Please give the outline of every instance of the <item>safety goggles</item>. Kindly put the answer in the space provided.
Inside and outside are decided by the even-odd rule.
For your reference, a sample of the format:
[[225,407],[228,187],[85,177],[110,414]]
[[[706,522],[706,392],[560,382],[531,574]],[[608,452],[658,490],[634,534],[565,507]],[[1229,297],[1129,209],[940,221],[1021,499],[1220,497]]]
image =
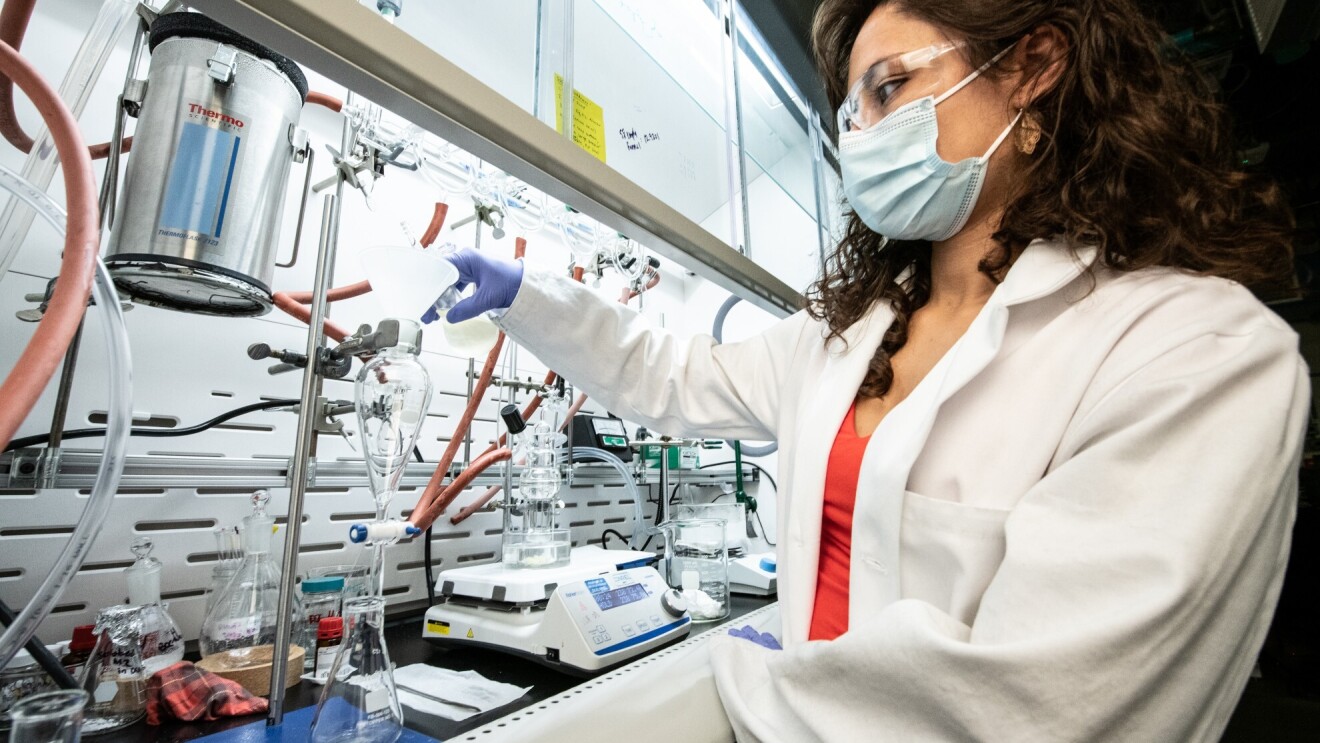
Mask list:
[[954,84],[953,76],[962,71],[948,55],[963,45],[958,43],[940,43],[882,59],[874,64],[855,82],[837,113],[838,133],[868,129],[878,123],[887,115],[903,105],[928,95],[932,95]]

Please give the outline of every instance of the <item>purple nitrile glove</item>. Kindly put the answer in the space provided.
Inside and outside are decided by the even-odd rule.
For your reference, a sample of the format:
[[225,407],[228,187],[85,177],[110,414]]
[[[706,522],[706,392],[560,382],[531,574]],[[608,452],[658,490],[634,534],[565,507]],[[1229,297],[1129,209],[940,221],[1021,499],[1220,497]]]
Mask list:
[[771,650],[783,650],[782,646],[772,634],[759,632],[749,624],[739,629],[732,629],[728,630],[728,635],[748,640],[756,644]]
[[[493,258],[476,250],[466,248],[443,257],[458,269],[459,279],[453,287],[460,292],[470,284],[476,285],[475,292],[449,309],[445,317],[451,324],[471,319],[487,311],[506,309],[513,303],[523,280],[523,265],[521,261],[512,261]],[[435,306],[421,317],[423,323],[433,322],[440,316]]]

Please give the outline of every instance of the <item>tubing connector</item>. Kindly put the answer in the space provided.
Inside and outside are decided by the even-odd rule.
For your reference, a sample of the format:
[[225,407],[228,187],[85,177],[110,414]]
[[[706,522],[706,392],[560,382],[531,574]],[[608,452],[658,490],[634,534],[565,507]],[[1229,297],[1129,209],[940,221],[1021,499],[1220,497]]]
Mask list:
[[421,534],[421,530],[409,522],[391,520],[383,522],[374,522],[363,524],[353,524],[349,530],[349,538],[352,543],[359,544],[365,543],[374,544],[392,544],[405,537],[411,537]]

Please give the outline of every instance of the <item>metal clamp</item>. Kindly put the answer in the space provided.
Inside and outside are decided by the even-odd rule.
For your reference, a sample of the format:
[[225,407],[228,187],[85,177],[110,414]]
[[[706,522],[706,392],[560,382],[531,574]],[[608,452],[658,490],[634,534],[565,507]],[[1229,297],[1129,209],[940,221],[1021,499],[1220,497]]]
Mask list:
[[237,49],[223,44],[218,44],[214,53],[207,61],[209,75],[220,84],[228,85],[233,82],[237,66]]

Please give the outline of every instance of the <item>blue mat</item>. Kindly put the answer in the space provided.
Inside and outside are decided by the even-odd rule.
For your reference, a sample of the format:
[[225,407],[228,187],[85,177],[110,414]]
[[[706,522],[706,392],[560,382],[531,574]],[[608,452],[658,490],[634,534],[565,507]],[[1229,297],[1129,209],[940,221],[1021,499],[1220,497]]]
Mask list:
[[[213,743],[305,743],[309,740],[311,723],[315,710],[315,706],[310,706],[285,715],[282,725],[275,727],[267,727],[265,719],[260,719],[253,723],[197,739]],[[435,743],[436,739],[405,728],[397,743]],[[332,699],[329,704],[347,704],[339,699]]]

